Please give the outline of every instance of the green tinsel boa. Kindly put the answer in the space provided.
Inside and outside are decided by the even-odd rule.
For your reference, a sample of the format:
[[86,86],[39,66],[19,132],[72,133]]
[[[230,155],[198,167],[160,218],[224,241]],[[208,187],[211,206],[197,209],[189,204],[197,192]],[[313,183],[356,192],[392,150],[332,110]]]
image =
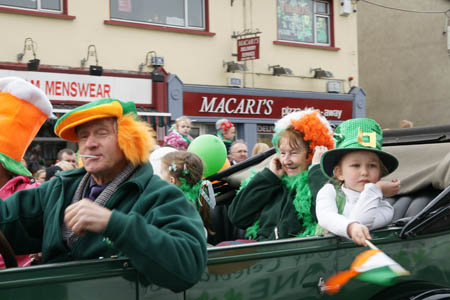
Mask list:
[[[317,223],[314,221],[310,211],[311,207],[312,197],[309,187],[308,180],[308,169],[295,176],[282,175],[281,180],[282,184],[286,186],[290,191],[295,190],[295,197],[293,200],[293,204],[296,211],[298,220],[303,222],[304,231],[297,234],[297,237],[302,237],[314,235],[316,230]],[[260,221],[258,219],[253,225],[247,228],[245,237],[249,239],[256,239],[259,228]],[[238,194],[243,188],[246,187],[256,173],[257,172],[252,171],[253,175],[242,181]]]
[[201,205],[199,196],[202,183],[200,181],[192,187],[188,185],[185,179],[183,178],[179,178],[181,183],[182,183],[179,187],[183,192],[188,200],[199,210]]

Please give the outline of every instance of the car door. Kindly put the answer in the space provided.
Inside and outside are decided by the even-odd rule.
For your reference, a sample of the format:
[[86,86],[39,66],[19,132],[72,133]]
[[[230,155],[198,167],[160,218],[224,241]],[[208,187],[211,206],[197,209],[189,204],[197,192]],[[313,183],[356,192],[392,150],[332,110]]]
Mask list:
[[320,299],[324,298],[319,292],[318,286],[320,278],[328,277],[336,272],[336,238],[330,237],[319,237],[297,238],[221,247],[214,247],[209,249],[208,265],[199,283],[190,289],[186,291],[186,299],[212,300],[231,299]]

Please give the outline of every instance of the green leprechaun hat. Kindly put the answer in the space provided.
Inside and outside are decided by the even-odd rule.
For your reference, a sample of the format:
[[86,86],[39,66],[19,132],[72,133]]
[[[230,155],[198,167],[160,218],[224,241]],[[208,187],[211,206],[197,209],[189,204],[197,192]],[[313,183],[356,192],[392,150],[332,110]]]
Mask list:
[[360,150],[365,150],[373,152],[377,154],[387,171],[383,176],[390,174],[398,167],[398,160],[392,155],[381,150],[382,146],[383,135],[381,127],[375,120],[367,118],[358,118],[345,121],[338,126],[335,131],[334,136],[336,144],[336,148],[328,151],[324,153],[321,159],[321,167],[323,172],[329,177],[333,177],[333,172],[334,168],[339,162],[344,155],[350,152]]
[[116,117],[118,118],[130,113],[137,116],[135,104],[132,102],[123,102],[116,99],[111,99],[100,99],[81,106],[67,113],[60,118],[55,125],[55,134],[64,139],[75,142],[77,141],[75,130],[75,127],[87,122],[97,119],[112,117]]
[[100,99],[81,106],[67,113],[58,119],[54,129],[55,134],[64,139],[75,142],[78,142],[77,136],[75,128],[81,125],[94,120],[113,117],[117,119],[117,134],[118,144],[128,161],[134,165],[139,165],[148,162],[148,157],[155,144],[155,140],[151,134],[152,130],[147,123],[140,120],[137,114],[134,102],[123,102],[116,99]]

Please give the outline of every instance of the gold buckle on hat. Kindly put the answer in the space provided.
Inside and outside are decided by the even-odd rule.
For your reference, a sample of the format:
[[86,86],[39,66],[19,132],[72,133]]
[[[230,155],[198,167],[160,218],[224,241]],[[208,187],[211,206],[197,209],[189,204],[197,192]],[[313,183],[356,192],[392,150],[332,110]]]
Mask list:
[[[358,128],[358,133],[357,142],[363,146],[367,147],[376,148],[376,132],[364,133],[362,132],[360,128]],[[369,141],[364,143],[363,138],[365,136],[369,138]]]

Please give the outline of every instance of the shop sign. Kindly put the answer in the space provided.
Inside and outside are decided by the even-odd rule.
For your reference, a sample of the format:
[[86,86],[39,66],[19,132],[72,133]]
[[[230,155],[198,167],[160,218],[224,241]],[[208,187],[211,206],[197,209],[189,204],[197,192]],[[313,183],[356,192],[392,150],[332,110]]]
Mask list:
[[259,51],[260,37],[254,37],[250,38],[246,38],[237,40],[237,45],[238,53],[237,60],[240,61],[259,59]]
[[78,102],[88,102],[103,98],[114,98],[126,101],[132,101],[138,104],[152,104],[152,83],[151,79],[120,77],[81,75],[62,73],[40,72],[34,72],[7,70],[0,70],[0,77],[11,76],[15,76],[20,77],[30,82],[42,90],[48,96],[50,100],[54,100]]
[[260,134],[267,134],[265,133],[273,134],[275,132],[274,129],[274,125],[272,124],[258,124],[257,127],[257,133]]
[[312,99],[304,98],[297,98],[264,96],[240,95],[220,94],[189,92],[183,92],[183,114],[194,116],[217,117],[232,117],[247,118],[270,119],[279,119],[290,113],[308,108],[320,110],[321,114],[330,120],[341,121],[352,118],[353,114],[353,102],[349,100]]

